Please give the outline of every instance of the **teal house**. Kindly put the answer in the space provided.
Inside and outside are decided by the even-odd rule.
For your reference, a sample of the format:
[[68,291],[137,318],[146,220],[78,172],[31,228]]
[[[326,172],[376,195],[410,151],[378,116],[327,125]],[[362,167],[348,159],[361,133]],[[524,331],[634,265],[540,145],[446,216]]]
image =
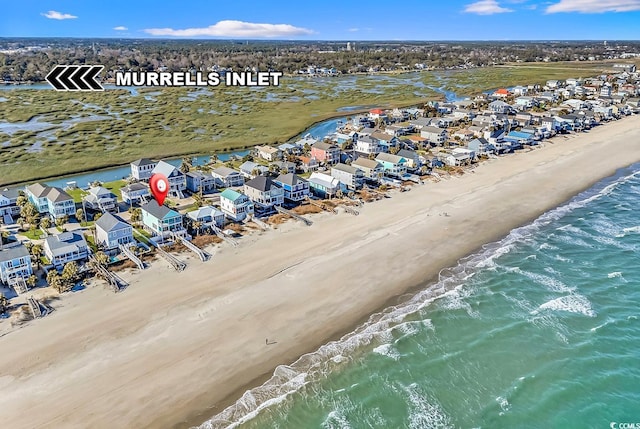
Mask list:
[[154,199],[141,207],[142,215],[142,222],[145,229],[153,234],[153,235],[164,238],[169,237],[174,233],[182,236],[185,232],[181,214],[163,205],[161,207]]

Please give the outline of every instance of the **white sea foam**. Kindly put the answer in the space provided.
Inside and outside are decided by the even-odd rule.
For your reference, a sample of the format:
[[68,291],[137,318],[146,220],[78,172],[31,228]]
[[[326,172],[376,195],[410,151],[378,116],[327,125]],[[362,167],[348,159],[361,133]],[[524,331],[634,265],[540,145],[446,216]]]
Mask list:
[[576,289],[573,287],[569,287],[557,278],[538,273],[536,273],[524,270],[518,269],[517,272],[522,275],[532,280],[536,283],[539,284],[552,291],[559,292],[569,292]]
[[582,295],[578,294],[572,294],[564,296],[549,301],[539,306],[537,310],[535,310],[533,314],[537,314],[539,312],[544,310],[553,311],[561,311],[582,314],[589,317],[595,317],[596,313],[592,308],[590,301]]
[[496,401],[499,405],[502,411],[498,414],[503,415],[511,409],[511,405],[507,399],[507,398],[501,396],[497,396],[499,397],[496,397]]
[[401,356],[400,354],[395,348],[392,344],[383,344],[379,346],[378,346],[373,349],[373,352],[380,355],[388,357],[394,360],[399,360]]
[[612,272],[608,273],[607,277],[611,279],[614,278],[621,278],[622,276],[622,272],[618,271],[614,271],[616,272]]
[[342,410],[334,410],[329,413],[327,417],[322,423],[321,427],[327,429],[349,429],[352,427],[349,422],[345,415],[344,415]]
[[[495,267],[495,259],[509,252],[516,246],[529,241],[531,236],[543,227],[575,210],[614,191],[619,185],[640,175],[640,171],[617,179],[600,189],[591,190],[579,195],[568,203],[544,214],[530,224],[513,230],[503,240],[486,245],[478,252],[460,260],[456,266],[441,271],[437,283],[418,293],[403,305],[391,307],[382,313],[372,315],[367,322],[340,339],[323,345],[315,352],[303,355],[291,365],[278,367],[271,378],[262,385],[245,393],[242,398],[200,426],[201,429],[225,427],[234,427],[253,418],[263,409],[282,402],[293,393],[304,387],[308,383],[327,373],[336,362],[332,360],[339,356],[338,362],[342,362],[356,350],[371,343],[404,319],[406,315],[414,313],[428,305],[447,291],[470,279],[478,270]],[[543,310],[560,310],[581,313],[591,317],[595,315],[587,299],[578,295],[570,295],[547,302],[532,312]],[[449,423],[438,426],[437,422],[448,422],[445,415],[436,407],[427,407],[437,418],[429,420],[420,411],[412,414],[415,427],[447,427]],[[464,296],[450,296],[451,302],[464,305]],[[554,246],[542,242],[539,249],[554,249]],[[546,320],[546,316],[538,315],[535,319]]]
[[438,402],[427,397],[420,389],[418,385],[414,383],[404,389],[407,395],[407,398],[410,405],[409,416],[409,428],[416,429],[443,428],[449,428],[453,427],[449,417]]
[[623,228],[621,232],[616,235],[617,238],[621,238],[625,237],[630,234],[640,234],[640,224],[639,226],[635,226],[631,227]]

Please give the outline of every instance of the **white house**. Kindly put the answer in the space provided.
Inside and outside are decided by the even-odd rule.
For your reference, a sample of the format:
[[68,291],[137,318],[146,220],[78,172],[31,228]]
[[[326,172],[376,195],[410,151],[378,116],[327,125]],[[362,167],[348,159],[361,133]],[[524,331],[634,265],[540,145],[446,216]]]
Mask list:
[[143,158],[135,161],[131,162],[130,166],[131,170],[131,176],[135,179],[139,181],[148,181],[151,176],[153,171],[157,164],[157,161],[145,158]]
[[0,250],[0,282],[10,286],[16,279],[22,279],[26,280],[29,276],[33,274],[30,255],[25,246],[21,244],[11,245],[13,246],[5,245]]
[[5,189],[0,191],[0,217],[6,225],[14,223],[13,222],[12,216],[18,216],[20,212],[20,207],[17,206],[17,200],[19,193],[17,189]]
[[180,169],[164,161],[159,161],[152,171],[152,175],[156,173],[160,173],[167,177],[169,184],[169,194],[173,195],[179,198],[184,198],[183,191],[187,189],[186,175],[180,171]]
[[255,209],[267,210],[272,208],[276,205],[282,205],[284,201],[284,189],[275,185],[270,177],[262,176],[257,176],[244,184],[244,193],[254,204]]
[[432,126],[426,126],[421,129],[420,133],[421,137],[425,139],[430,143],[438,145],[443,145],[447,138],[447,130]]
[[274,161],[282,157],[282,151],[279,149],[271,146],[265,145],[263,146],[255,146],[254,149],[258,157],[264,159],[268,161]]
[[81,233],[75,231],[71,231],[52,236],[49,236],[45,239],[43,248],[45,255],[53,265],[58,269],[68,262],[86,260],[88,256],[88,248],[87,243],[84,237]]
[[237,171],[228,167],[224,166],[220,166],[215,169],[211,172],[212,177],[214,178],[218,187],[229,187],[242,186],[244,183],[244,179],[242,175]]
[[243,221],[248,216],[252,215],[254,212],[254,206],[252,201],[245,195],[230,189],[225,189],[220,195],[220,203],[221,209],[226,216],[236,221]]
[[367,135],[363,136],[358,135],[354,148],[356,152],[366,155],[379,153],[383,150],[382,146],[379,141],[379,140]]
[[365,157],[359,157],[351,163],[351,166],[356,168],[362,171],[365,178],[375,182],[378,182],[383,176],[384,169],[382,165],[378,162],[374,160],[369,159]]
[[223,228],[225,221],[225,213],[212,206],[205,206],[197,209],[186,214],[187,218],[194,222],[201,222],[204,229],[214,225],[219,228]]
[[329,175],[322,173],[314,172],[308,179],[311,191],[315,195],[324,198],[335,196],[338,191],[343,189],[343,186],[339,180]]
[[150,192],[148,186],[143,183],[136,182],[123,187],[120,190],[122,198],[124,202],[130,205],[135,203],[139,203],[146,202],[150,197]]
[[83,199],[85,206],[93,210],[104,212],[114,211],[117,210],[117,196],[104,187],[97,186],[90,189],[87,195],[84,196]]
[[346,186],[349,190],[356,190],[361,188],[364,182],[364,172],[354,166],[341,163],[339,163],[331,168],[331,176],[337,179]]
[[95,222],[96,234],[96,244],[107,250],[118,248],[121,245],[125,245],[136,242],[133,237],[133,228],[120,217],[109,213],[105,213]]

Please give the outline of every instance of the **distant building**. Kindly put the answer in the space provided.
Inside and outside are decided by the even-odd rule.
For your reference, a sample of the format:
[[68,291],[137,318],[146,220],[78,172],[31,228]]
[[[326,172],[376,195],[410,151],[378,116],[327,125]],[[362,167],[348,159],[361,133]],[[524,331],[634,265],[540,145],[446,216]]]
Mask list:
[[324,162],[327,164],[334,164],[340,161],[340,151],[339,147],[333,144],[322,142],[318,142],[313,144],[311,148],[311,157],[316,159],[319,162]]
[[131,176],[135,179],[139,181],[148,181],[151,176],[153,171],[157,164],[157,162],[147,158],[142,158],[134,161],[130,164],[131,172]]
[[213,178],[215,179],[217,187],[222,188],[240,186],[244,185],[244,179],[242,175],[237,171],[233,169],[229,168],[225,166],[222,166],[215,169],[211,172]]

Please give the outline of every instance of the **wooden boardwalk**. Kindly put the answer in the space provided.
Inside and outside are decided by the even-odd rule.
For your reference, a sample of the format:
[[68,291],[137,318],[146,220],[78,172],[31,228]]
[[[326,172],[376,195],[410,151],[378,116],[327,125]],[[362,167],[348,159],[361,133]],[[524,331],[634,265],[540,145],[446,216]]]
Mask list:
[[276,205],[275,208],[279,213],[282,213],[292,217],[303,222],[304,223],[308,226],[310,226],[314,223],[312,221],[304,217],[284,208]]

